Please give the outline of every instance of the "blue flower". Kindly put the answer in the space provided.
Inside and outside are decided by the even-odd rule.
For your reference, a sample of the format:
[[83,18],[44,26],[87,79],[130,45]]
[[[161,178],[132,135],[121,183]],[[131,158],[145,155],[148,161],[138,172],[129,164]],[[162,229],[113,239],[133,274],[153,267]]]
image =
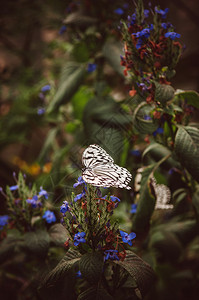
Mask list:
[[41,187],[40,188],[39,196],[44,196],[46,200],[47,198],[48,200],[48,192]]
[[42,87],[41,90],[42,92],[46,92],[50,90],[51,88],[51,86],[50,85],[46,85]]
[[117,200],[119,203],[120,201],[120,199],[118,197],[114,196],[110,196],[111,201],[115,202]]
[[144,120],[152,120],[152,118],[150,116],[146,115],[144,116]]
[[139,38],[136,45],[136,49],[140,49],[142,46],[144,42],[142,38]]
[[90,73],[96,70],[97,66],[96,64],[92,63],[88,63],[87,70],[88,73]]
[[4,216],[0,216],[0,230],[2,230],[4,226],[8,224],[8,222],[9,216],[7,215],[2,215]]
[[77,186],[85,184],[85,182],[81,176],[79,177],[78,178],[77,184],[76,182],[73,186],[75,189]]
[[173,41],[175,38],[179,38],[182,36],[180,34],[173,32],[167,32],[167,34],[166,32],[164,36],[167,38],[171,38]]
[[141,154],[140,150],[136,149],[132,150],[129,152],[134,156],[138,157],[142,155]]
[[82,274],[81,274],[80,270],[76,272],[76,277],[78,278],[82,278]]
[[44,220],[45,218],[47,223],[51,223],[56,221],[56,218],[54,212],[53,212],[49,210],[45,211],[44,215],[42,217]]
[[16,186],[11,186],[9,187],[10,191],[13,191],[18,189],[18,185],[14,185]]
[[148,9],[144,9],[144,14],[145,18],[148,18],[149,14],[150,11]]
[[163,128],[159,127],[158,129],[153,132],[153,134],[154,138],[157,134],[163,134],[164,130]]
[[159,14],[163,19],[165,19],[167,14],[169,10],[168,8],[164,9],[166,10],[158,9],[157,5],[155,8],[155,12]]
[[132,204],[131,207],[130,213],[135,214],[137,210],[137,204]]
[[117,15],[121,15],[124,14],[124,10],[122,8],[118,8],[114,10],[114,13],[119,14]]
[[74,246],[78,246],[80,242],[81,243],[85,243],[86,241],[84,238],[86,234],[85,232],[77,232],[79,233],[75,234],[74,239]]
[[68,211],[69,211],[69,209],[68,202],[66,201],[64,201],[60,208],[60,212],[64,214],[65,213]]
[[119,257],[117,256],[118,250],[106,250],[104,251],[105,257],[104,259],[105,261],[109,259],[112,260],[119,260]]
[[45,108],[38,108],[37,111],[38,116],[39,115],[43,115],[45,112]]
[[59,31],[60,36],[61,35],[66,31],[67,27],[68,26],[65,25],[61,26],[61,27]]
[[85,191],[83,191],[83,192],[75,196],[77,197],[74,198],[74,202],[76,202],[85,196]]
[[32,207],[35,208],[42,205],[40,201],[38,201],[38,197],[39,196],[35,195],[30,199],[27,199],[26,202],[30,204],[31,204]]
[[124,243],[128,243],[131,247],[132,245],[132,238],[133,240],[136,236],[137,235],[133,232],[129,234],[125,232],[120,230],[120,234]]

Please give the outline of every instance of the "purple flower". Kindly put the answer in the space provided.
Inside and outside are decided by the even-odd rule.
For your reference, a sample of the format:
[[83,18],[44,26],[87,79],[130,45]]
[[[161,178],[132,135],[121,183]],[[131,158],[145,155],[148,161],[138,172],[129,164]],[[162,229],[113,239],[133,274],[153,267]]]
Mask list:
[[49,210],[45,211],[44,215],[42,217],[44,220],[45,218],[47,223],[51,223],[56,221],[56,218],[54,212],[53,212]]
[[140,49],[142,46],[144,42],[142,38],[139,38],[136,45],[136,49]]
[[51,86],[50,85],[46,85],[42,87],[41,90],[42,92],[46,92],[50,90],[51,88]]
[[140,150],[136,149],[132,150],[130,152],[133,156],[140,157],[141,155],[141,154]]
[[173,32],[167,32],[167,34],[166,32],[164,36],[167,38],[171,38],[173,41],[175,38],[179,38],[182,36],[180,34]]
[[164,9],[166,10],[158,9],[157,5],[155,8],[155,12],[159,14],[163,19],[165,19],[167,14],[169,10],[168,8]]
[[69,209],[68,202],[66,201],[64,201],[60,208],[60,212],[64,214],[65,213],[68,211],[69,211]]
[[45,108],[38,108],[37,111],[38,116],[39,115],[43,115],[45,112]]
[[9,216],[7,215],[2,215],[4,216],[0,216],[0,230],[2,230],[4,226],[8,224],[8,222]]
[[85,182],[81,176],[79,177],[78,178],[77,184],[76,182],[73,186],[75,189],[77,186],[85,184]]
[[39,196],[35,195],[30,199],[27,199],[26,202],[30,204],[31,204],[32,208],[35,208],[41,205],[41,203],[42,202],[38,201],[38,197]]
[[104,251],[105,257],[104,259],[105,261],[109,259],[112,260],[119,260],[119,257],[117,256],[118,250],[106,250]]
[[74,239],[74,246],[78,246],[80,242],[81,243],[85,243],[86,241],[84,238],[86,234],[85,232],[77,232],[79,233],[75,234]]
[[119,14],[117,15],[121,15],[124,14],[124,10],[122,8],[118,8],[114,10],[114,13]]
[[132,204],[131,207],[130,213],[135,214],[137,210],[137,204]]
[[60,36],[61,35],[66,31],[67,27],[68,26],[65,25],[61,26],[61,27],[59,31]]
[[41,187],[40,188],[39,196],[44,196],[46,200],[47,198],[48,200],[48,192]]
[[132,245],[132,238],[133,240],[136,236],[137,235],[133,232],[129,234],[125,232],[120,230],[120,234],[124,243],[128,243],[131,247]]
[[119,203],[120,201],[120,199],[118,197],[114,196],[110,196],[111,201],[115,202],[117,200]]
[[96,64],[92,63],[88,63],[87,70],[88,73],[90,73],[96,70],[97,66]]
[[145,18],[148,18],[149,14],[150,11],[148,9],[144,9],[144,14]]
[[146,115],[144,116],[144,120],[152,120],[152,118],[150,116]]
[[11,186],[9,187],[10,191],[14,191],[18,189],[18,185],[13,185],[15,186]]

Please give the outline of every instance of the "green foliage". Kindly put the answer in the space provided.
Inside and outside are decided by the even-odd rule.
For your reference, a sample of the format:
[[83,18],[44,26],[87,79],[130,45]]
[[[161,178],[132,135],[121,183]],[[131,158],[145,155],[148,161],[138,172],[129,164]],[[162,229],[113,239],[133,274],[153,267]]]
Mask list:
[[164,105],[170,100],[174,97],[175,90],[172,86],[164,84],[161,84],[157,82],[154,82],[156,88],[155,91],[155,100],[159,102],[163,105]]
[[91,252],[93,253],[87,253],[82,256],[79,262],[79,268],[82,275],[90,284],[94,284],[99,281],[102,275],[104,263],[104,259],[102,255],[101,254],[96,252]]
[[94,288],[92,287],[83,292],[78,296],[77,300],[100,300],[98,299],[105,300],[113,300],[114,298],[110,296],[104,288],[98,287]]

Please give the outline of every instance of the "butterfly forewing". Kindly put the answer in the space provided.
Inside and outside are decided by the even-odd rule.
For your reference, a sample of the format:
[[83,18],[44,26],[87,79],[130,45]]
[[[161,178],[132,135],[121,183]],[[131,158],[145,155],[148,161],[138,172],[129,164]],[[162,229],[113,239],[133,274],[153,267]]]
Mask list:
[[85,181],[96,186],[111,187],[117,187],[129,189],[131,188],[128,185],[131,180],[132,176],[128,170],[124,168],[117,166],[119,165],[114,164],[114,160],[102,148],[97,145],[90,145],[84,152],[82,158],[82,162],[85,167],[82,176]]

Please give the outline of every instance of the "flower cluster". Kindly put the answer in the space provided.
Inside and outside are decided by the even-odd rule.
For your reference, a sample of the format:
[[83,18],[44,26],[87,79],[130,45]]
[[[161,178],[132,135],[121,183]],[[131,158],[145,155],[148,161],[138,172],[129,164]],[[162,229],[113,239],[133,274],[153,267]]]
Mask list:
[[1,193],[4,195],[7,201],[8,211],[8,215],[2,216],[0,218],[0,229],[7,225],[11,228],[15,228],[22,232],[32,231],[33,227],[33,220],[40,220],[45,219],[46,223],[51,223],[56,222],[56,218],[54,212],[47,210],[45,206],[45,202],[49,197],[48,192],[41,187],[39,192],[34,184],[31,188],[26,185],[24,177],[20,172],[18,178],[14,175],[15,180],[18,181],[16,185],[6,187],[6,194],[1,188]]
[[[125,55],[121,57],[121,65],[125,67],[124,72],[125,76],[129,73],[133,81],[133,86],[129,93],[132,97],[137,93],[145,97],[148,103],[154,102],[154,80],[160,83],[169,84],[169,80],[175,73],[174,68],[178,60],[181,53],[182,46],[177,40],[180,36],[180,34],[176,33],[172,24],[166,21],[168,9],[163,10],[156,6],[153,13],[151,9],[149,10],[142,7],[137,7],[135,12],[129,17],[126,23],[123,23],[123,34]],[[152,22],[150,22],[150,11],[152,12],[153,18]]]
[[70,203],[68,201],[64,201],[60,208],[60,211],[63,215],[63,220],[62,222],[66,227],[70,235],[70,238],[74,246],[79,248],[79,252],[84,252],[84,249],[88,249],[101,252],[104,257],[104,261],[109,260],[117,260],[124,259],[126,254],[124,245],[122,244],[126,243],[130,246],[132,246],[132,240],[136,237],[135,233],[128,234],[123,231],[119,231],[117,223],[112,223],[111,218],[114,209],[118,206],[120,199],[113,195],[108,194],[102,197],[102,193],[100,189],[87,184],[80,176],[74,186],[74,188],[80,189],[81,187],[82,192],[76,195],[72,192],[72,199]]

